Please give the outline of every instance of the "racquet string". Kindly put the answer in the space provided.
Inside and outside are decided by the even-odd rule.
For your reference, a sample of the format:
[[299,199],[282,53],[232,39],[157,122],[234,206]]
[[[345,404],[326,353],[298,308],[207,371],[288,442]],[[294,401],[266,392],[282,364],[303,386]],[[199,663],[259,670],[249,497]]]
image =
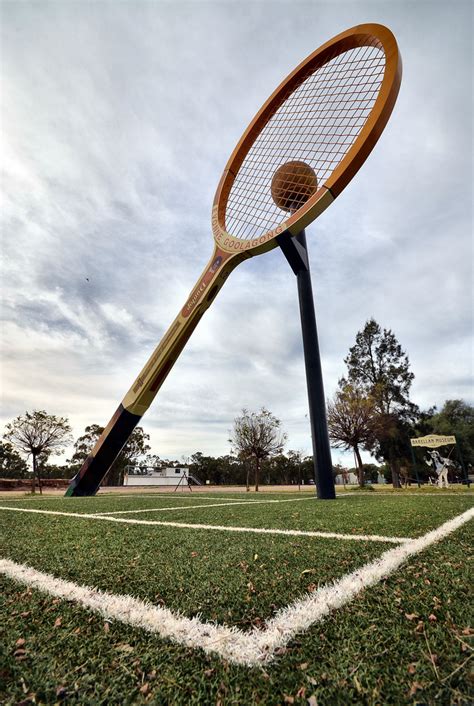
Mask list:
[[[347,153],[362,129],[377,99],[385,70],[385,54],[378,43],[345,51],[302,76],[298,85],[282,98],[280,105],[264,125],[242,162],[228,196],[225,213],[225,229],[235,237],[246,240],[255,238],[277,227],[288,216],[274,202],[271,195],[271,181],[277,168],[290,161],[303,161],[316,172],[319,186],[323,185]],[[300,199],[302,206],[308,195],[299,192],[298,179],[290,172],[285,186],[296,202]]]

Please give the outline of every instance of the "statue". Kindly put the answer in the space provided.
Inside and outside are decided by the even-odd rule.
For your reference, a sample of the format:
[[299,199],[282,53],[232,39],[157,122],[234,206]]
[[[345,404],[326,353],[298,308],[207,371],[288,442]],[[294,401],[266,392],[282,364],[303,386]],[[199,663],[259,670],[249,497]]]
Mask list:
[[433,467],[438,477],[438,485],[440,488],[445,487],[449,487],[448,478],[448,469],[454,467],[453,462],[449,458],[443,457],[440,454],[438,450],[428,450],[429,460],[425,459],[427,464]]

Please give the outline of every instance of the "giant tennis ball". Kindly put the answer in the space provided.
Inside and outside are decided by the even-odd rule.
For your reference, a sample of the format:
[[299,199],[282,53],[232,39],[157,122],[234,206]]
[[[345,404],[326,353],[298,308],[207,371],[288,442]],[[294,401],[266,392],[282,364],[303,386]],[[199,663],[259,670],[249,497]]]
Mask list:
[[297,210],[316,192],[318,185],[316,174],[310,166],[304,162],[300,161],[291,161],[281,165],[275,172],[271,184],[271,191],[272,197],[276,205],[284,211],[293,212]]

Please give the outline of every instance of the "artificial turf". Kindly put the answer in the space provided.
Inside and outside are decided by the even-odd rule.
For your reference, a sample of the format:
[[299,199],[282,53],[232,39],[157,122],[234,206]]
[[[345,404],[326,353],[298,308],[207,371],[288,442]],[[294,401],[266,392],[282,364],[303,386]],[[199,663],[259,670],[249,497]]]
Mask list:
[[115,593],[123,593],[164,605],[189,617],[199,614],[205,619],[246,627],[262,622],[274,612],[317,585],[340,577],[379,555],[393,545],[318,538],[250,535],[237,536],[211,530],[194,530],[117,524],[86,519],[7,512],[1,517],[5,523],[2,533],[6,542],[8,558],[61,578]]
[[[78,607],[4,579],[2,616],[6,631],[2,696],[6,703],[65,703],[248,704],[331,704],[470,703],[474,695],[469,673],[472,634],[468,628],[474,611],[468,561],[474,540],[471,523],[407,562],[399,571],[297,638],[265,670],[241,668],[119,623],[110,623]],[[3,512],[5,556],[58,576],[116,593],[128,593],[184,613],[245,628],[258,627],[278,609],[299,596],[375,558],[389,548],[386,544],[301,537],[268,536],[111,523],[79,518]],[[137,514],[129,517],[193,522],[407,536],[418,536],[472,506],[473,495],[455,497],[440,494],[427,496],[349,496],[334,503],[311,502],[208,508]],[[183,498],[105,498],[88,498],[86,513],[183,505]],[[81,502],[46,498],[17,504],[76,512]]]
[[381,496],[373,495],[348,496],[326,504],[311,498],[302,498],[300,502],[286,502],[288,498],[282,498],[281,505],[250,502],[243,506],[211,507],[203,506],[199,508],[160,512],[153,511],[129,515],[130,519],[141,520],[185,522],[245,527],[320,531],[354,534],[374,534],[401,537],[417,537],[472,506],[474,496],[469,495],[440,497],[432,495],[399,497],[394,495]]

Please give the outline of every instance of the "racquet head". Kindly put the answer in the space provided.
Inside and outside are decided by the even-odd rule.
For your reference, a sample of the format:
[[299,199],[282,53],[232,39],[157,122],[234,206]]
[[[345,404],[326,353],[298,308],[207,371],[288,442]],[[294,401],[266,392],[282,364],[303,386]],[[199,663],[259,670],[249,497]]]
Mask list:
[[295,235],[317,217],[341,192],[364,162],[382,133],[394,106],[400,86],[402,69],[400,53],[394,36],[385,26],[364,23],[336,36],[307,57],[276,89],[251,122],[238,143],[226,165],[215,195],[212,216],[213,233],[217,248],[226,253],[238,253],[252,256],[276,247],[276,236],[285,232]]

